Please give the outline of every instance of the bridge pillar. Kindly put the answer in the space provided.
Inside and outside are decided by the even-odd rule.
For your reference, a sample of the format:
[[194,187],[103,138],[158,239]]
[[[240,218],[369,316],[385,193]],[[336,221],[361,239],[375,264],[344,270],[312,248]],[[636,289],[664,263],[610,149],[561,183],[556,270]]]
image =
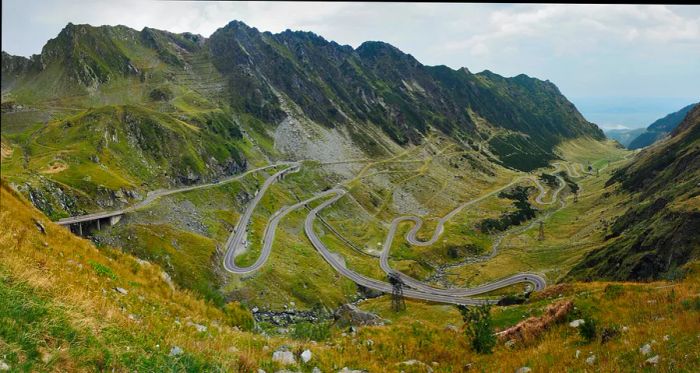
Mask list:
[[116,215],[109,218],[109,225],[111,226],[116,224],[120,221],[121,217],[121,215]]
[[100,219],[98,217],[97,222],[97,230],[100,231],[101,229],[100,223]]
[[79,235],[82,236],[83,236],[82,225],[82,223],[78,223],[79,231]]

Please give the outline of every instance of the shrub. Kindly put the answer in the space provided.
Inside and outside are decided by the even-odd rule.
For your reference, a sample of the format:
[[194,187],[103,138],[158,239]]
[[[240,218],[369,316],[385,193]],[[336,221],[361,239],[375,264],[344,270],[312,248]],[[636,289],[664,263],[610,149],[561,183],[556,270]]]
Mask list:
[[618,326],[614,325],[606,327],[601,330],[601,344],[604,344],[617,337],[620,335],[620,331]]
[[116,280],[117,278],[116,274],[108,267],[95,261],[89,260],[90,265],[95,271],[99,276],[107,277],[113,280]]
[[527,301],[527,297],[524,295],[514,295],[510,294],[505,296],[498,301],[497,305],[501,306],[505,306],[519,304],[525,303]]
[[226,321],[229,325],[238,327],[243,330],[249,331],[253,329],[255,322],[251,313],[251,312],[246,309],[236,302],[229,302],[224,308],[224,312],[226,316]]
[[486,305],[475,307],[468,307],[461,304],[458,308],[465,323],[465,333],[471,340],[471,348],[476,352],[482,354],[490,354],[496,343],[496,338],[494,335],[490,313],[490,306]]
[[579,326],[579,333],[584,340],[589,343],[596,339],[597,333],[597,328],[596,321],[592,318],[587,316],[582,320],[585,320],[583,324]]
[[292,328],[290,335],[295,339],[319,341],[327,340],[330,336],[330,324],[327,322],[323,322],[313,323],[304,321],[296,324]]
[[700,297],[695,297],[691,299],[684,299],[681,303],[684,309],[687,310],[692,310],[699,311],[700,309]]

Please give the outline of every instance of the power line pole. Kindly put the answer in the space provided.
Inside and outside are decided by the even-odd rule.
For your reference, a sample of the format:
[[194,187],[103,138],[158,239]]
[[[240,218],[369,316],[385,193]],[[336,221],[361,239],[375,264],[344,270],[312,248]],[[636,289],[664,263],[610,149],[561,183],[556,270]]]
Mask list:
[[389,277],[389,281],[392,285],[392,308],[394,312],[398,312],[406,309],[405,301],[403,295],[403,282],[397,273],[391,272],[388,277]]

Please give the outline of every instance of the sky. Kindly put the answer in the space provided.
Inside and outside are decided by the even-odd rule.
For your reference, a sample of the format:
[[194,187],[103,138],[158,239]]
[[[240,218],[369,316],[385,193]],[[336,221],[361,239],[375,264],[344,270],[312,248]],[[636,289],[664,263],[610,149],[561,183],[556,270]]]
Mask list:
[[646,126],[655,120],[690,103],[700,101],[700,6],[626,5],[445,4],[425,3],[352,3],[218,2],[156,1],[2,0],[2,50],[12,54],[27,56],[40,52],[47,40],[56,36],[68,22],[98,25],[125,25],[139,30],[146,26],[176,32],[187,31],[207,36],[232,20],[239,20],[262,31],[280,32],[287,29],[311,31],[331,40],[356,47],[366,40],[380,40],[390,43],[428,65],[446,65],[455,69],[465,67],[474,73],[487,69],[505,76],[523,74],[554,82],[588,119],[604,128],[632,128]]

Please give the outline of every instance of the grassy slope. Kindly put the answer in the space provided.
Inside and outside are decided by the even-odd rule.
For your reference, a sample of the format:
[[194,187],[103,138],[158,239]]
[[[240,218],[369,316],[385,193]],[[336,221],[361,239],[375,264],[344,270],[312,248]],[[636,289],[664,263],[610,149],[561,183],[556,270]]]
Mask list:
[[[340,330],[333,328],[327,342],[315,343],[276,338],[265,338],[236,330],[232,325],[244,323],[244,312],[234,307],[226,313],[198,299],[186,291],[170,288],[162,279],[157,265],[141,265],[132,257],[110,248],[97,249],[87,241],[75,237],[63,228],[54,225],[3,185],[1,222],[6,228],[1,234],[0,269],[0,357],[14,369],[41,371],[65,370],[78,371],[110,370],[179,371],[250,371],[259,367],[271,372],[282,367],[271,361],[272,352],[281,344],[289,345],[292,351],[313,350],[312,362],[291,367],[308,372],[314,365],[325,371],[334,371],[344,366],[371,371],[423,371],[397,365],[404,360],[417,359],[431,365],[437,372],[460,371],[468,363],[480,371],[512,371],[524,365],[539,371],[587,370],[584,358],[590,352],[597,356],[595,368],[604,371],[636,371],[649,369],[637,348],[646,343],[652,343],[653,354],[660,354],[660,362],[655,370],[690,372],[700,368],[698,333],[700,312],[700,266],[691,264],[686,281],[672,284],[661,282],[645,284],[624,283],[612,292],[606,283],[575,284],[536,295],[528,304],[493,309],[494,325],[505,328],[527,315],[537,315],[545,305],[561,297],[573,300],[581,311],[597,319],[600,327],[626,326],[629,330],[604,345],[597,341],[586,345],[573,329],[565,325],[556,326],[527,345],[516,345],[515,352],[499,344],[493,355],[476,355],[470,352],[463,336],[446,328],[447,324],[462,325],[454,307],[408,301],[408,311],[396,314],[389,311],[389,298],[381,298],[362,303],[363,308],[377,312],[393,322],[388,326],[361,328],[356,336],[343,336]],[[187,324],[189,320],[209,327],[203,334]],[[175,357],[167,356],[175,344],[186,352]],[[34,224],[35,220],[44,223],[47,233],[41,234]],[[114,286],[128,289],[126,296],[115,292]],[[582,350],[583,357],[575,359],[575,350]]]
[[544,221],[545,227],[545,240],[538,241],[539,230],[537,224],[524,231],[517,227],[514,234],[508,234],[501,243],[499,253],[495,258],[483,263],[470,264],[452,269],[447,274],[448,278],[459,284],[476,284],[504,277],[511,273],[522,271],[533,271],[543,273],[551,283],[557,282],[588,252],[601,245],[608,225],[613,217],[620,215],[625,210],[620,205],[624,200],[624,195],[613,194],[614,188],[605,188],[605,183],[614,169],[627,162],[623,157],[626,153],[624,150],[592,140],[583,139],[563,144],[558,151],[566,159],[586,165],[590,163],[596,169],[604,168],[596,175],[587,175],[577,168],[582,177],[573,179],[582,187],[577,204],[573,202],[573,196],[566,188],[561,195],[566,201],[566,207],[560,209],[558,204],[551,206],[542,206],[532,203],[539,208],[553,213]]
[[[333,308],[357,295],[352,283],[337,276],[306,240],[302,228],[305,215],[303,211],[295,212],[282,220],[269,262],[259,272],[244,276],[219,276],[220,248],[246,205],[244,194],[251,197],[266,175],[261,173],[227,185],[164,198],[147,210],[127,216],[127,220],[102,234],[119,238],[115,243],[140,256],[161,263],[180,285],[198,291],[211,299],[221,299],[216,289],[226,283],[221,289],[224,294],[248,304],[278,309],[292,301],[301,309],[320,306]],[[485,175],[460,158],[462,154],[447,143],[442,154],[430,150],[440,140],[434,139],[397,156],[358,165],[358,176],[342,183],[350,188],[350,194],[323,212],[322,217],[364,254],[354,250],[317,221],[316,228],[326,245],[342,256],[351,268],[370,277],[385,278],[377,258],[366,254],[377,255],[385,238],[388,222],[402,213],[394,200],[395,191],[401,189],[411,194],[427,210],[425,226],[418,236],[426,239],[433,233],[436,217],[443,215],[461,203],[507,184],[517,175],[497,168],[494,176]],[[485,263],[461,265],[448,269],[444,279],[456,286],[474,285],[509,275],[518,271],[532,270],[545,273],[551,282],[555,282],[589,250],[602,239],[598,230],[592,230],[601,215],[591,214],[592,209],[601,212],[603,218],[618,213],[617,208],[599,205],[606,173],[616,167],[614,163],[597,177],[588,176],[581,182],[584,189],[579,203],[573,204],[568,194],[569,206],[548,218],[545,242],[536,241],[536,228],[507,237],[497,257]],[[392,250],[392,265],[418,278],[428,278],[439,265],[460,263],[471,255],[489,252],[495,237],[478,231],[478,222],[487,217],[496,217],[512,208],[511,201],[493,196],[463,210],[446,225],[445,232],[437,243],[429,247],[409,247],[402,238],[410,225],[402,225]],[[293,174],[273,186],[255,211],[249,233],[249,249],[236,260],[241,265],[251,265],[259,255],[261,237],[270,215],[281,207],[309,197],[329,185],[325,166],[307,163],[298,174]],[[596,152],[589,151],[595,144],[569,144],[578,151],[565,153],[574,160],[619,159],[622,154],[613,148],[600,145]],[[194,225],[203,224],[205,232],[183,224],[177,215],[192,214]],[[172,246],[184,236],[203,244]],[[534,204],[534,193],[530,201],[545,213],[556,208]],[[194,204],[194,210],[182,209],[187,202]],[[439,191],[445,194],[445,198],[436,198]],[[378,179],[379,175],[388,175],[386,180]]]
[[700,240],[696,232],[700,229],[700,206],[697,186],[700,180],[700,109],[696,107],[676,129],[672,136],[642,151],[624,167],[614,172],[607,184],[618,187],[618,195],[628,200],[624,206],[627,211],[612,223],[604,246],[588,255],[571,273],[578,278],[596,278],[638,280],[676,276],[682,264],[700,256]]

